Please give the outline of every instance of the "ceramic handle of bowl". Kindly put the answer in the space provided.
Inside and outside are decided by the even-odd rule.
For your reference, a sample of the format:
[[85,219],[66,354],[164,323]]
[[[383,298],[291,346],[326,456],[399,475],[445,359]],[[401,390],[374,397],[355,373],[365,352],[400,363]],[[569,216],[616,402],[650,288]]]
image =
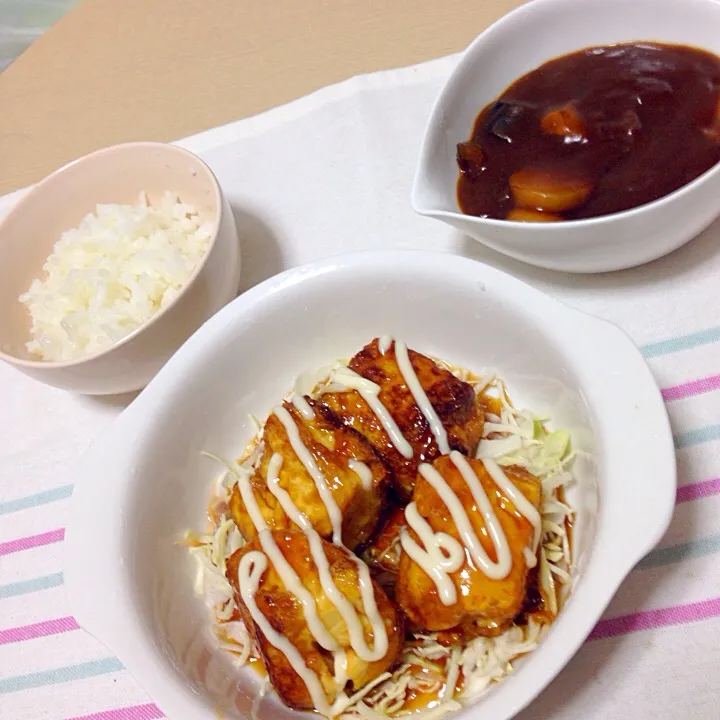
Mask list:
[[[600,507],[598,527],[598,541],[608,540],[618,544],[622,554],[617,557],[617,568],[624,575],[657,544],[669,525],[674,508],[677,485],[677,468],[672,431],[662,396],[649,368],[637,347],[625,332],[609,322],[570,309],[556,329],[578,340],[571,351],[576,355],[577,365],[588,382],[583,382],[588,406],[592,409],[597,446],[597,456],[602,464],[598,469],[600,477],[622,478],[622,482],[614,482],[600,488]],[[613,527],[607,527],[603,507],[623,508],[621,524],[617,522],[617,513],[613,512]],[[650,477],[650,482],[636,482],[637,477]]]

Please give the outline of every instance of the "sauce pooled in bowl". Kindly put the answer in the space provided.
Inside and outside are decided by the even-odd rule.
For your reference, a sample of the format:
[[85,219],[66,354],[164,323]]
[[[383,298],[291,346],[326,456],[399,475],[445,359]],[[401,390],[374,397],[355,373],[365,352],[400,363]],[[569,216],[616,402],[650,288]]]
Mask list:
[[458,144],[457,157],[460,173],[457,188],[458,205],[464,213],[483,217],[523,221],[551,221],[590,218],[631,209],[660,198],[685,185],[720,161],[720,57],[692,47],[644,42],[587,49],[551,60],[517,80],[495,101],[486,106],[477,117],[470,140]]

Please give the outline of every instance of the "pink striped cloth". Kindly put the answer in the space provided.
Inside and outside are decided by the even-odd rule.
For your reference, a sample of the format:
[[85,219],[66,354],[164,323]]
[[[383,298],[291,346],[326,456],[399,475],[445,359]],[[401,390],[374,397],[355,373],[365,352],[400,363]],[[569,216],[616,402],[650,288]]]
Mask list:
[[[421,247],[462,254],[497,266],[574,306],[622,326],[641,348],[663,393],[674,431],[680,480],[675,516],[666,537],[626,580],[587,642],[554,683],[519,717],[523,720],[604,720],[608,718],[705,720],[720,717],[720,367],[720,225],[716,223],[695,241],[668,257],[638,269],[611,274],[577,277],[537,270],[484,250],[480,245],[411,212],[408,199],[424,124],[437,91],[458,58],[450,57],[415,67],[354,79],[265,114],[187,139],[179,143],[200,154],[215,172],[234,207],[245,252],[245,288],[282,269],[341,252],[380,247]],[[128,401],[79,398],[38,384],[0,363],[0,717],[15,720],[154,720],[164,715],[110,651],[77,627],[63,590],[63,540],[77,459]],[[20,194],[0,199],[0,215],[16,201]],[[478,328],[479,364],[486,339]]]

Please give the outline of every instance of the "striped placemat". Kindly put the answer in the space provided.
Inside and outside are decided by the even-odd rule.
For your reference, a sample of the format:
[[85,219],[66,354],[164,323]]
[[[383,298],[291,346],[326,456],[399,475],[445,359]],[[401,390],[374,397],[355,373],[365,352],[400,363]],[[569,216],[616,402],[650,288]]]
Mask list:
[[[91,720],[147,720],[164,717],[158,708],[148,701],[117,660],[80,630],[70,614],[63,592],[62,557],[63,527],[72,491],[72,461],[104,423],[111,419],[115,409],[103,406],[103,402],[71,398],[40,387],[4,366],[0,368],[0,388],[14,387],[17,405],[10,404],[9,415],[25,416],[29,400],[42,413],[41,396],[55,394],[80,421],[81,428],[68,439],[66,431],[43,433],[39,443],[11,441],[0,450],[0,710],[5,704],[8,718],[61,718]],[[663,372],[665,364],[677,365],[674,355],[682,354],[686,381],[662,386],[672,418],[683,471],[677,496],[678,510],[666,540],[639,564],[595,630],[582,654],[592,657],[603,643],[617,643],[622,636],[637,634],[636,642],[655,643],[659,635],[687,639],[690,623],[698,634],[718,639],[720,622],[705,623],[720,616],[720,581],[717,558],[720,549],[720,462],[719,451],[720,423],[694,424],[692,405],[717,405],[720,375],[693,377],[694,350],[712,354],[720,367],[720,326],[708,330],[647,344],[642,349],[659,379],[677,372]],[[654,596],[643,597],[643,589],[665,576],[674,587],[666,593],[659,587]],[[527,717],[548,717],[533,709]],[[33,472],[43,457],[42,472]]]

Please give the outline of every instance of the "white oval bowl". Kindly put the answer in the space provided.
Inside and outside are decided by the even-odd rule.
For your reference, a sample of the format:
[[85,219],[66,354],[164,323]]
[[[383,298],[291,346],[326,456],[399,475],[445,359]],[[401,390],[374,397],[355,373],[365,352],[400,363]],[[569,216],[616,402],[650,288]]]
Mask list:
[[[193,592],[195,569],[187,549],[173,544],[187,528],[203,529],[211,484],[218,475],[217,466],[200,455],[203,450],[234,458],[254,432],[248,413],[263,417],[292,386],[297,375],[358,351],[370,338],[390,332],[412,347],[477,371],[493,368],[503,374],[517,403],[552,417],[554,425],[568,428],[583,456],[577,463],[578,482],[568,497],[578,514],[575,536],[576,569],[573,594],[546,639],[509,678],[478,702],[486,719],[508,718],[525,706],[565,665],[587,636],[626,574],[658,541],[670,522],[676,490],[674,447],[664,403],[640,352],[617,327],[569,308],[493,268],[453,255],[406,251],[377,251],[340,257],[287,271],[246,292],[209,321],[178,351],[147,388],[92,447],[79,468],[66,539],[65,578],[73,612],[81,625],[107,645],[173,720],[216,720],[216,707],[235,706],[248,719],[259,682],[253,671],[233,669],[229,657],[211,640],[209,611]],[[299,716],[271,695],[260,704],[260,720],[282,720]],[[469,719],[477,709],[474,702],[456,716]]]
[[720,54],[720,3],[711,0],[536,0],[516,9],[486,30],[469,46],[438,97],[428,122],[412,192],[412,206],[418,213],[444,221],[496,251],[537,266],[554,270],[589,273],[622,269],[646,263],[671,252],[691,240],[720,215],[720,163],[670,195],[631,210],[590,219],[552,223],[523,223],[464,215],[457,206],[456,185],[459,172],[456,161],[456,144],[469,138],[478,112],[519,78],[553,58],[593,46],[645,40],[690,45]]

